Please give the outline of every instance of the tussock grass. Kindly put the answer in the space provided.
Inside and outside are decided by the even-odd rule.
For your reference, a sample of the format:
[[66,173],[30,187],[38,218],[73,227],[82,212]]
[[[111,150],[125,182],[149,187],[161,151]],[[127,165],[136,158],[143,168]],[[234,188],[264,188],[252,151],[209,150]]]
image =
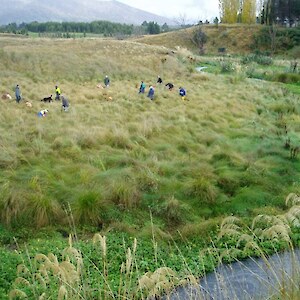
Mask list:
[[[205,217],[216,217],[230,213],[245,215],[267,205],[281,209],[279,198],[285,196],[299,167],[299,160],[290,161],[288,150],[283,148],[285,139],[284,124],[288,127],[288,133],[294,146],[298,143],[298,106],[294,97],[278,85],[241,78],[238,72],[230,79],[220,75],[196,73],[188,58],[192,53],[182,46],[173,53],[167,48],[133,41],[119,41],[96,39],[77,40],[17,39],[1,37],[0,44],[2,63],[0,67],[1,90],[13,93],[14,86],[19,83],[24,99],[32,102],[33,107],[28,109],[22,101],[19,106],[12,100],[2,102],[2,112],[0,117],[1,147],[0,162],[1,188],[7,192],[2,194],[0,204],[4,208],[0,221],[10,224],[17,222],[29,223],[23,216],[32,216],[34,225],[43,226],[67,222],[62,213],[69,204],[76,224],[114,223],[114,216],[121,216],[118,222],[129,223],[120,212],[142,211],[150,207],[162,224],[162,228],[168,230]],[[156,86],[156,94],[153,103],[144,95],[138,94],[138,87],[142,79],[147,85],[146,91],[151,84],[155,85],[158,73],[166,81],[174,82],[174,91],[167,91],[164,86]],[[57,83],[72,104],[68,113],[61,112],[60,102],[44,103],[40,101],[43,97],[54,93],[54,87]],[[96,88],[107,73],[111,79],[111,86],[107,89]],[[142,213],[133,216],[128,225],[145,224]],[[187,90],[187,101],[182,101],[176,89],[183,85]],[[37,118],[37,111],[48,108],[50,113],[44,118]],[[204,57],[212,63],[220,59]],[[159,209],[165,212],[168,217],[164,219]],[[238,67],[238,59],[232,58],[233,63]]]
[[[188,57],[192,55],[185,42],[178,46],[180,39],[173,37],[178,33],[133,41],[120,41],[93,39],[76,40],[20,39],[0,37],[0,91],[14,93],[13,89],[18,82],[24,98],[32,103],[33,107],[28,109],[22,101],[18,106],[14,101],[1,100],[0,129],[0,221],[6,225],[19,228],[73,225],[103,228],[103,232],[95,236],[93,248],[75,247],[71,239],[66,250],[60,253],[57,246],[50,255],[40,254],[33,262],[29,254],[19,270],[19,278],[16,282],[10,297],[46,298],[52,296],[63,299],[142,299],[170,291],[180,284],[195,283],[194,279],[223,261],[233,261],[253,254],[261,256],[293,245],[299,224],[299,188],[296,180],[300,166],[298,158],[291,159],[285,142],[289,137],[293,146],[299,146],[299,99],[280,85],[244,78],[238,58],[228,57],[228,63],[234,67],[231,75],[197,73]],[[246,48],[249,37],[241,34],[239,25],[228,30],[222,26],[218,28],[207,26],[216,36],[207,47],[215,50],[228,43],[231,52],[232,36]],[[44,103],[40,99],[53,93],[57,83],[71,102],[69,113],[61,112],[60,102]],[[141,80],[155,87],[156,94],[153,102],[137,92]],[[141,236],[139,241],[126,242],[124,237],[114,236],[115,244],[105,237],[115,230]],[[155,84],[158,73],[165,82],[173,82],[176,88],[171,92]],[[219,57],[196,57],[196,61],[214,65],[224,60]],[[98,89],[105,75],[111,76],[110,89]],[[182,102],[177,90],[180,85],[186,88],[188,101]],[[37,118],[37,111],[48,108],[50,113],[44,118]],[[168,47],[175,48],[175,54],[155,39],[168,39]],[[201,243],[210,239],[215,245],[206,249]],[[230,214],[234,215],[224,220],[218,233],[220,219]],[[285,65],[283,61],[274,61],[274,67]],[[138,251],[137,244],[151,242]],[[292,192],[286,199],[287,212],[282,199]],[[149,249],[154,251],[149,259]]]

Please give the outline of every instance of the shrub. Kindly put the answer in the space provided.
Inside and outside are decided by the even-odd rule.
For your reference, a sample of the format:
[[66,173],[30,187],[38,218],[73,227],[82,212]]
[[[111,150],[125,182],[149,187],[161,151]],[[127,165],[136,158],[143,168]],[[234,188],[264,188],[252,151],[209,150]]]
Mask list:
[[221,72],[224,73],[230,73],[235,71],[235,67],[233,63],[229,61],[223,61],[220,63],[221,67]]
[[249,55],[243,56],[241,60],[241,63],[244,64],[248,64],[252,62],[253,62],[253,54],[251,54]]
[[265,79],[265,77],[263,73],[262,72],[258,72],[254,66],[248,66],[250,67],[246,69],[246,73],[247,77],[252,78],[261,79],[261,80]]
[[300,74],[290,73],[281,73],[273,76],[273,81],[275,81],[285,83],[300,83]]
[[255,62],[261,65],[272,65],[273,63],[273,59],[270,57],[262,55],[256,54],[250,54],[245,56],[241,59],[241,63],[244,64],[248,64],[252,62]]
[[263,110],[263,108],[261,107],[257,107],[256,110],[257,114],[260,115],[262,114]]
[[293,48],[290,53],[291,56],[296,59],[300,57],[300,46],[297,46]]
[[201,220],[201,222],[197,223],[190,223],[183,226],[179,229],[179,231],[182,237],[189,239],[190,238],[200,237],[205,239],[209,239],[212,233],[212,232],[216,231],[219,224],[220,224],[220,220],[218,219],[211,219],[209,220]]
[[270,57],[258,55],[258,57],[256,54],[255,58],[255,62],[256,62],[261,65],[272,65],[273,63],[273,59]]

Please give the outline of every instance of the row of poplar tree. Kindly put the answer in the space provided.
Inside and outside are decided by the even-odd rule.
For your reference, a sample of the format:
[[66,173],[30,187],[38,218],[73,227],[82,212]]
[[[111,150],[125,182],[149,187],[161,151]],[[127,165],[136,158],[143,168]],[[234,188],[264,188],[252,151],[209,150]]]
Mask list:
[[292,26],[300,22],[300,0],[219,0],[220,14],[222,23],[244,23],[248,24],[255,23],[258,21],[263,24],[271,25],[275,23],[280,24],[285,24],[288,26]]

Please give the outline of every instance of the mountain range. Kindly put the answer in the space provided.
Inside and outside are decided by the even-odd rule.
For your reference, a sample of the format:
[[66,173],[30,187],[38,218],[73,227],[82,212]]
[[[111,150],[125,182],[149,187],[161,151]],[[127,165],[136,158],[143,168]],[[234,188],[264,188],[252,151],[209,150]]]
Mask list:
[[146,11],[135,8],[115,0],[106,1],[100,0],[18,0],[0,0],[0,25],[3,25],[11,23],[28,23],[34,21],[42,22],[53,21],[61,22],[65,21],[84,22],[89,22],[97,20],[104,20],[114,22],[139,25],[144,21],[153,21],[159,24],[167,23],[169,25],[175,24],[172,20],[161,16],[150,13]]

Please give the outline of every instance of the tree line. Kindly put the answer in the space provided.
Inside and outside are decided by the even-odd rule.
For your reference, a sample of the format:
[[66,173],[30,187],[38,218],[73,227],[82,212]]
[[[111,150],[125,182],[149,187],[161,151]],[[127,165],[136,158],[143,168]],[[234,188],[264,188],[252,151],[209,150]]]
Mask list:
[[261,23],[263,24],[272,25],[273,23],[286,25],[290,27],[294,24],[300,21],[300,0],[265,0],[263,6],[261,13]]
[[219,0],[219,5],[221,21],[223,23],[244,23],[249,24],[258,22],[262,24],[271,25],[275,23],[284,25],[292,27],[297,25],[300,21],[300,0]]
[[[20,23],[22,24],[11,23],[0,27],[0,32],[27,34],[31,32],[42,34],[47,33],[54,33],[58,36],[64,36],[71,37],[71,33],[83,33],[84,35],[87,33],[97,34],[101,34],[108,37],[111,36],[118,36],[116,35],[129,36],[135,34],[158,34],[161,32],[166,32],[170,30],[169,26],[166,23],[161,26],[156,22],[151,21],[151,22],[144,21],[140,26],[137,26],[106,21],[80,22],[35,22],[28,23]],[[69,33],[66,35],[62,33],[64,33]]]

